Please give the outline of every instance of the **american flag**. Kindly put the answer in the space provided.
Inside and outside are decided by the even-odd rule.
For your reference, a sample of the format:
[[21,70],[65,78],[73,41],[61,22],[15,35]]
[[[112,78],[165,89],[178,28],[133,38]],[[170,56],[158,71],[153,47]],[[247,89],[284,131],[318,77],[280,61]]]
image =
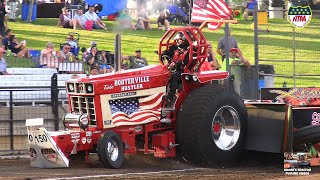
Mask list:
[[112,120],[113,124],[117,126],[122,125],[133,125],[142,124],[154,121],[156,121],[160,120],[161,109],[162,103],[162,97],[165,93],[158,93],[160,94],[156,94],[141,98],[135,97],[123,99],[114,100],[110,100],[109,102],[111,110],[112,116]]
[[[202,22],[208,19],[216,19],[220,20],[222,19],[226,19],[231,16],[232,12],[232,10],[225,4],[224,0],[194,0],[192,12],[192,22]],[[219,28],[223,23],[219,22],[211,22],[213,23],[208,23],[208,28],[211,30],[215,30]]]

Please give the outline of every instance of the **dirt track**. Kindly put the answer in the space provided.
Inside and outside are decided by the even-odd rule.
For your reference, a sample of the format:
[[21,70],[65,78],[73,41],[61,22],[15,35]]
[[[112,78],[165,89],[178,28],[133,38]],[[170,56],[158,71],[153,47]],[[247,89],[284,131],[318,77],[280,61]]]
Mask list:
[[[296,176],[284,176],[280,157],[270,154],[255,154],[247,160],[234,164],[230,164],[226,166],[221,165],[201,166],[197,166],[175,159],[154,159],[153,157],[141,155],[128,157],[125,159],[125,163],[122,169],[115,170],[113,169],[105,169],[98,163],[88,164],[77,160],[72,162],[69,168],[59,169],[44,169],[34,168],[29,165],[29,160],[27,159],[0,160],[0,179],[48,179],[46,178],[59,179],[191,179],[238,179],[248,180],[253,179],[277,179],[281,178],[288,179],[299,178]],[[308,179],[320,179],[320,170],[313,169],[311,174],[319,174],[317,175],[312,175],[307,177]],[[91,160],[96,160],[94,155]],[[306,177],[298,177],[302,179]]]

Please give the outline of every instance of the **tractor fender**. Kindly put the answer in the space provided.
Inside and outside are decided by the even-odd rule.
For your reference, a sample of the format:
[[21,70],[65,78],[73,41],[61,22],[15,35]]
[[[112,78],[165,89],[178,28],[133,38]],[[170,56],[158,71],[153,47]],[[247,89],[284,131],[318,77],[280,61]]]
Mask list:
[[197,73],[182,73],[182,75],[183,77],[188,76],[190,76],[190,80],[193,80],[193,76],[195,76],[197,81],[201,83],[206,83],[215,80],[222,80],[227,78],[229,74],[227,71],[212,70],[210,71],[204,71]]

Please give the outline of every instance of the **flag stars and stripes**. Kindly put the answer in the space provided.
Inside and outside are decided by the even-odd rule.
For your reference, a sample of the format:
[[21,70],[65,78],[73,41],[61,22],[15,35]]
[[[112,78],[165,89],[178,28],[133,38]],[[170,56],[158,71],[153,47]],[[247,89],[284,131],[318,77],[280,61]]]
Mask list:
[[[192,22],[202,22],[208,19],[218,19],[216,20],[226,19],[231,16],[232,12],[232,10],[225,4],[224,0],[194,0],[193,8],[191,16],[192,16]],[[214,30],[218,29],[222,24],[221,22],[217,23],[209,23],[208,26],[209,29]]]
[[112,123],[115,125],[129,125],[140,124],[149,122],[153,121],[157,121],[160,119],[160,115],[161,113],[160,109],[162,105],[162,98],[164,94],[165,93],[158,93],[160,94],[155,94],[144,97],[135,97],[123,99],[115,100],[110,100],[109,103],[111,111],[112,117]]

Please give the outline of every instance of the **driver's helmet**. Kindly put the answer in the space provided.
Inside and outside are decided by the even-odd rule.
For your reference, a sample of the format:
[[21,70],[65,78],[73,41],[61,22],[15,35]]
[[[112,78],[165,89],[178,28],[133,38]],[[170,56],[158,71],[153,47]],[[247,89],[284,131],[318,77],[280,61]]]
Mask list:
[[[188,42],[185,36],[182,32],[178,32],[174,39],[176,40],[178,47],[182,48],[186,48],[188,46]],[[181,40],[183,41],[180,41]]]
[[177,40],[181,40],[186,41],[187,39],[186,38],[182,32],[178,32],[175,37],[174,39]]

